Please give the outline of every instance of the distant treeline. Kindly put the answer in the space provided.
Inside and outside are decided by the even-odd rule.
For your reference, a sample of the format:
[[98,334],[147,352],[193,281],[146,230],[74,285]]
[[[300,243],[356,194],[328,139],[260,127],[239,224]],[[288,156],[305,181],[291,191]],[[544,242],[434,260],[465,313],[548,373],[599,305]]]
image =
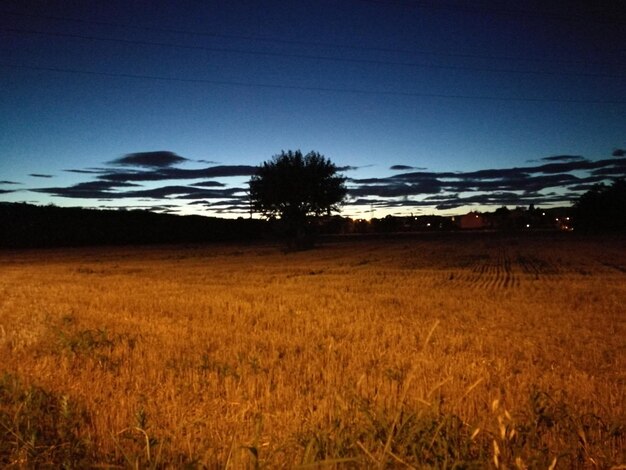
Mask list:
[[170,243],[191,243],[257,240],[267,236],[269,230],[266,221],[255,219],[228,219],[190,215],[182,216],[154,213],[140,210],[121,211],[117,210],[100,210],[77,208],[64,208],[53,206],[38,206],[22,203],[0,203],[0,247],[21,248],[103,245],[151,244]]

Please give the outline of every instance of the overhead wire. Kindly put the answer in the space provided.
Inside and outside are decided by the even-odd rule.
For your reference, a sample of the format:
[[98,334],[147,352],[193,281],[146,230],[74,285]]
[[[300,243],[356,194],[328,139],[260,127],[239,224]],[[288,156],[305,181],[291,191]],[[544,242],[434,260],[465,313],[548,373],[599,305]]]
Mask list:
[[456,65],[446,65],[412,62],[338,57],[266,51],[258,51],[245,49],[218,47],[212,47],[140,40],[136,40],[67,33],[11,28],[1,28],[2,31],[18,34],[40,35],[73,39],[116,43],[121,44],[160,47],[164,47],[212,52],[284,58],[292,58],[310,60],[316,60],[358,64],[399,66],[434,69],[449,70],[528,75],[570,76],[575,77],[600,78],[620,78],[625,79],[626,75],[602,73],[568,72],[557,72],[542,70],[527,70],[464,66]]
[[[532,102],[609,104],[624,104],[626,101],[621,99],[596,100],[557,98],[505,97],[485,95],[473,95],[361,89],[334,87],[319,87],[264,83],[243,82],[228,80],[215,80],[199,78],[188,78],[82,70],[62,67],[51,67],[10,63],[4,63],[0,66],[56,73],[64,73],[124,78],[251,87],[325,92],[404,96],[477,100]],[[4,31],[17,34],[33,34],[63,37],[82,40],[102,41],[147,46],[180,48],[213,52],[292,58],[378,65],[406,66],[448,70],[459,70],[498,73],[588,77],[593,78],[626,78],[624,75],[576,72],[560,72],[446,65],[413,62],[352,58],[253,50],[221,47],[212,47],[164,42],[116,38],[14,28],[4,28]],[[197,35],[301,45],[333,47],[360,50],[398,52],[416,52],[407,50],[376,48],[328,43],[299,41],[265,38],[254,36],[227,35],[205,32],[137,26],[120,23],[99,21],[48,15],[42,15],[14,12],[3,12],[7,14],[41,19],[120,27],[135,30]],[[565,61],[552,61],[548,59],[534,59],[465,54],[441,54],[432,52],[427,54],[472,58],[579,64],[591,64],[591,62]]]
[[[358,0],[362,2],[383,5],[396,5],[406,7],[412,7],[437,10],[444,10],[478,14],[495,14],[499,15],[512,16],[518,19],[521,17],[528,19],[538,19],[551,21],[581,23],[582,22],[589,23],[626,25],[626,20],[616,18],[614,13],[626,11],[623,9],[593,9],[589,13],[603,14],[603,18],[590,18],[586,16],[574,14],[560,14],[548,11],[543,11],[494,7],[493,3],[488,6],[474,1],[464,5],[439,1],[409,0]],[[619,6],[619,1],[614,3]],[[551,5],[547,1],[546,5]]]
[[92,71],[57,67],[35,66],[22,64],[0,63],[0,67],[37,71],[80,75],[99,76],[114,78],[122,78],[173,82],[207,84],[229,86],[275,89],[320,92],[343,93],[370,95],[408,97],[433,98],[489,101],[543,103],[591,104],[620,105],[626,104],[626,99],[608,100],[578,99],[550,98],[508,97],[481,95],[445,94],[387,90],[374,90],[350,88],[304,86],[267,83],[244,82],[229,80],[218,80],[197,78],[170,77],[155,75],[150,75]]
[[254,35],[228,34],[205,31],[199,31],[148,26],[139,26],[127,23],[93,20],[63,16],[34,14],[10,11],[0,11],[1,14],[15,16],[38,19],[51,20],[120,28],[138,31],[185,35],[260,42],[278,44],[343,49],[361,51],[408,54],[478,59],[530,62],[571,65],[616,65],[612,62],[567,60],[555,58],[539,58],[485,54],[432,51],[427,51],[419,49],[378,47],[315,41],[289,40],[281,38],[271,38]]

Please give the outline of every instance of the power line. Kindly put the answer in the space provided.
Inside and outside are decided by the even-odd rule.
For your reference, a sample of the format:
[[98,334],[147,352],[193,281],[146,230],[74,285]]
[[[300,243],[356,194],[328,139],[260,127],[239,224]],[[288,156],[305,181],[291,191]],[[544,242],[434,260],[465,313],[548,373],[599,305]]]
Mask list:
[[163,76],[91,71],[54,67],[34,66],[18,64],[0,63],[0,67],[58,73],[63,73],[79,75],[98,76],[113,78],[122,78],[186,83],[209,84],[214,85],[303,91],[341,93],[368,95],[408,97],[449,99],[512,102],[560,103],[575,104],[598,104],[621,105],[626,104],[626,99],[604,100],[568,99],[552,98],[504,97],[481,95],[472,95],[429,93],[400,91],[373,90],[349,88],[300,86],[292,85],[261,83],[245,82],[226,80],[216,80],[196,78],[167,77]]
[[110,27],[114,27],[138,31],[220,38],[290,45],[321,47],[326,47],[349,50],[390,53],[415,54],[434,56],[479,59],[516,61],[571,65],[615,65],[617,63],[596,61],[583,61],[556,59],[521,57],[464,53],[436,52],[413,49],[372,47],[326,42],[290,40],[278,38],[270,38],[261,36],[226,34],[204,31],[195,31],[180,29],[140,26],[124,23],[100,21],[61,16],[43,15],[6,11],[1,11],[2,14],[16,16],[57,21],[61,21]]
[[458,70],[479,72],[532,75],[567,76],[593,78],[626,78],[625,75],[573,72],[558,72],[529,70],[507,69],[430,64],[426,63],[391,61],[384,61],[372,59],[361,59],[287,53],[279,52],[259,51],[231,48],[221,48],[139,40],[132,40],[66,33],[8,28],[1,29],[9,33],[40,35],[65,38],[96,41],[135,45],[159,47],[166,47],[224,53],[273,57],[302,59],[373,65],[387,65],[446,70]]
[[612,10],[591,10],[586,13],[598,13],[603,14],[604,18],[592,18],[582,15],[566,15],[545,11],[499,8],[492,5],[486,6],[483,4],[472,2],[468,5],[453,4],[439,1],[431,2],[420,0],[359,0],[363,2],[384,5],[397,5],[405,7],[413,7],[437,10],[444,10],[478,14],[483,14],[488,13],[507,16],[522,17],[533,19],[537,19],[562,22],[610,24],[622,25],[626,24],[626,21],[614,18],[616,13],[625,11],[616,9]]

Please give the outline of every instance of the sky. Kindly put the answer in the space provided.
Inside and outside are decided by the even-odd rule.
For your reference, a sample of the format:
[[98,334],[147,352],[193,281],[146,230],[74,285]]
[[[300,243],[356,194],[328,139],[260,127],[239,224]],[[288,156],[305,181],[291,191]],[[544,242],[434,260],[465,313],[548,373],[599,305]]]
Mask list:
[[425,214],[454,215],[474,210],[490,211],[502,206],[567,207],[594,184],[626,177],[626,2],[417,0],[150,1],[5,0],[0,7],[0,201],[98,208],[146,209],[162,212],[230,217],[248,216],[247,183],[258,165],[285,150],[317,151],[333,161],[347,179],[348,195],[341,214],[356,218]]

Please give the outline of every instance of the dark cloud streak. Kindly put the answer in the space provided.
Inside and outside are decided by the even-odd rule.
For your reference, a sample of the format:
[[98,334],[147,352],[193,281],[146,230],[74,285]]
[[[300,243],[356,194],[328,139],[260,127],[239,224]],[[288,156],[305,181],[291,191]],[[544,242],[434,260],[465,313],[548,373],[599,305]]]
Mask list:
[[218,199],[231,197],[246,190],[242,188],[212,189],[207,189],[190,186],[185,186],[177,185],[148,189],[125,191],[113,191],[111,190],[120,187],[135,187],[140,185],[125,182],[117,183],[94,181],[77,184],[69,187],[55,187],[30,189],[33,191],[60,197],[73,198],[98,199],[105,199],[109,200],[129,198],[134,199],[146,198],[155,199],[173,198],[178,199],[187,199],[210,198]]
[[153,151],[147,152],[131,153],[109,162],[110,164],[122,166],[134,166],[154,168],[164,168],[187,161],[189,160],[170,151]]
[[416,167],[405,165],[393,165],[388,169],[396,171],[416,170],[426,170],[426,168],[422,167]]
[[65,172],[81,174],[101,174],[101,173],[109,171],[108,169],[104,169],[100,168],[102,169],[68,169],[62,170]]
[[224,165],[220,166],[215,166],[202,169],[190,169],[168,168],[151,171],[133,171],[125,172],[111,171],[98,175],[99,179],[111,181],[148,181],[171,180],[196,179],[207,178],[250,176],[255,174],[258,167],[247,165]]
[[210,181],[205,181],[192,184],[194,185],[192,186],[209,187],[223,187],[226,185],[222,183],[221,182],[209,180]]
[[563,155],[557,155],[555,156],[550,156],[540,159],[540,161],[555,162],[563,162],[580,161],[585,160],[585,158],[581,156]]

